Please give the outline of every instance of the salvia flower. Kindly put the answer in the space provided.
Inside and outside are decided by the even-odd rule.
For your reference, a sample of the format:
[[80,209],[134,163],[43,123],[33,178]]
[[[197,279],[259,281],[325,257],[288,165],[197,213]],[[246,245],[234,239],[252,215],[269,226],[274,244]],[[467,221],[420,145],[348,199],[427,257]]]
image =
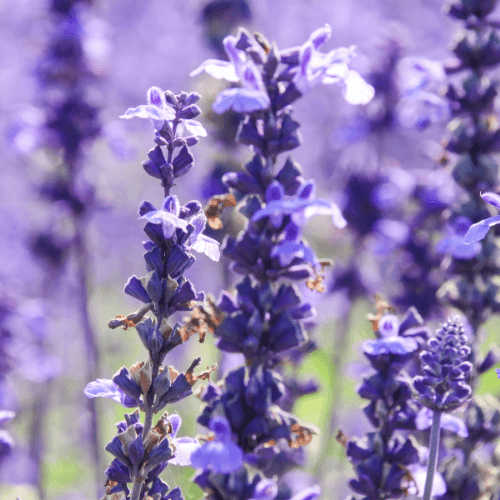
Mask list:
[[[500,223],[500,215],[493,216],[471,225],[464,237],[464,243],[470,245],[483,240],[491,227]],[[491,192],[481,193],[482,199],[491,205],[500,210],[500,195]]]
[[471,351],[468,345],[463,324],[458,316],[447,320],[436,333],[436,337],[429,341],[429,351],[421,352],[422,369],[425,375],[420,375],[414,378],[414,388],[417,392],[419,400],[427,407],[437,412],[450,412],[457,408],[467,401],[471,393],[471,388],[466,382],[472,370],[472,364],[467,360]]
[[8,422],[15,418],[15,413],[11,411],[4,410],[0,410],[0,464],[6,459],[11,452],[14,446],[14,442],[11,436],[7,431],[2,429],[3,425]]
[[[203,234],[207,218],[199,201],[191,201],[183,205],[170,192],[176,178],[186,174],[195,162],[189,148],[197,143],[197,137],[205,134],[203,127],[194,119],[202,110],[195,104],[201,97],[197,94],[164,92],[153,86],[148,92],[148,104],[128,110],[123,117],[127,118],[136,117],[152,119],[156,131],[154,139],[157,146],[148,153],[148,160],[142,165],[150,176],[160,179],[165,195],[160,210],[146,200],[139,207],[140,218],[145,221],[145,232],[150,239],[143,243],[147,275],[141,278],[131,275],[123,291],[143,304],[136,312],[115,317],[107,324],[111,328],[134,328],[148,353],[148,359],[119,369],[112,380],[98,379],[88,384],[84,392],[88,398],[107,397],[127,408],[138,408],[134,413],[125,415],[125,422],[117,423],[118,433],[108,444],[105,449],[116,457],[107,470],[107,494],[133,500],[152,498],[156,500],[182,500],[180,489],[169,490],[168,486],[160,480],[159,475],[167,465],[191,465],[191,454],[201,446],[194,438],[177,436],[182,421],[179,415],[164,414],[154,426],[154,414],[192,394],[192,388],[197,380],[208,378],[217,365],[197,375],[193,371],[201,362],[201,358],[196,358],[184,373],[180,373],[172,366],[163,364],[166,355],[189,338],[190,334],[178,323],[171,327],[168,319],[176,312],[193,310],[196,304],[204,300],[204,293],[198,293],[183,273],[196,262],[191,250],[205,253],[214,260],[219,260],[219,243]],[[186,138],[182,137],[185,127],[192,135]],[[140,422],[140,411],[145,413],[144,423]]]
[[349,481],[349,486],[354,492],[363,495],[364,500],[397,497],[407,494],[406,472],[412,467],[419,467],[421,449],[414,438],[398,434],[402,430],[415,430],[418,406],[411,396],[411,389],[406,377],[401,374],[403,367],[416,357],[420,344],[427,335],[422,319],[414,309],[410,309],[401,320],[388,307],[382,310],[383,301],[377,306],[380,315],[370,319],[379,339],[367,340],[363,343],[363,352],[376,372],[364,379],[357,391],[361,397],[368,400],[369,404],[364,409],[364,413],[376,429],[361,439],[345,439],[346,453],[354,467],[357,476]]
[[235,471],[243,465],[243,451],[237,445],[232,442],[232,432],[227,419],[221,416],[214,416],[210,419],[209,428],[214,432],[215,437],[193,452],[191,456],[191,462],[194,467],[200,468],[206,470],[212,470],[213,472],[226,474]]
[[337,49],[325,54],[316,50],[331,37],[331,29],[328,24],[313,33],[307,42],[301,46],[278,52],[276,47],[267,51],[245,30],[241,27],[236,37],[230,36],[225,38],[223,43],[230,62],[208,59],[190,74],[194,76],[204,71],[214,77],[232,82],[242,82],[243,88],[228,89],[219,94],[213,106],[215,112],[222,113],[231,108],[238,112],[251,113],[268,109],[273,97],[268,93],[276,91],[269,79],[276,70],[280,62],[286,65],[278,78],[283,82],[288,82],[288,86],[281,89],[279,100],[282,106],[309,92],[314,86],[320,83],[326,84],[339,83],[343,86],[344,97],[350,104],[365,104],[373,98],[374,90],[358,73],[350,68],[350,64],[355,57],[355,47]]

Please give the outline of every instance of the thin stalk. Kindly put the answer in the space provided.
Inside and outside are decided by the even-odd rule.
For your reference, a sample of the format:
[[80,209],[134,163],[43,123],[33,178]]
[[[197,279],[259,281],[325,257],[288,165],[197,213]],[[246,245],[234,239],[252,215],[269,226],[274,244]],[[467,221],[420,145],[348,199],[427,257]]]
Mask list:
[[[30,437],[30,456],[36,465],[36,487],[38,494],[40,500],[45,500],[47,496],[44,485],[44,476],[43,472],[46,443],[45,434],[47,429],[46,427],[47,413],[53,385],[49,379],[40,385],[41,390],[36,391],[35,397],[32,407],[32,413],[33,417],[31,422]],[[54,273],[54,277],[48,276],[43,286],[42,294],[44,307],[43,315],[46,319],[51,315],[48,306],[50,297],[54,297],[55,292],[59,282],[59,277],[58,273]],[[43,353],[47,352],[49,348],[45,332],[43,335],[37,337],[37,348]]]
[[153,405],[155,395],[154,390],[154,382],[158,375],[159,371],[159,365],[153,365],[150,390],[146,399],[145,418],[142,434],[144,440],[152,426],[152,422],[154,414]]
[[[88,289],[89,257],[85,241],[85,227],[84,222],[80,217],[74,216],[75,228],[75,235],[74,246],[77,264],[78,294],[77,299],[86,350],[86,354],[87,380],[95,380],[99,372],[99,355],[97,345],[96,335],[90,320],[90,314],[88,305],[89,295]],[[99,484],[101,476],[101,447],[99,429],[99,421],[97,409],[96,399],[87,398],[87,406],[91,416],[90,429],[91,443],[92,449],[91,449],[96,485]]]
[[428,466],[424,490],[423,500],[431,500],[431,495],[434,477],[436,470],[439,447],[440,435],[440,430],[441,412],[434,410],[430,438],[429,455]]
[[131,493],[130,500],[140,500],[140,494],[142,489],[143,481],[144,480],[140,481],[134,480],[132,492]]

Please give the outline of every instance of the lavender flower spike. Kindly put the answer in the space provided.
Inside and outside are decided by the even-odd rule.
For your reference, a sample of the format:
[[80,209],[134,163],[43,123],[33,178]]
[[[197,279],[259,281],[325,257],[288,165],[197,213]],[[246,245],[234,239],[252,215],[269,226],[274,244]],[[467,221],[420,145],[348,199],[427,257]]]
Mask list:
[[451,412],[467,401],[472,391],[471,387],[465,382],[472,370],[473,365],[466,360],[471,352],[471,348],[467,345],[467,340],[462,322],[458,316],[453,318],[449,318],[436,333],[436,338],[429,340],[430,351],[424,351],[420,354],[424,375],[414,377],[414,387],[421,402],[433,411],[429,450],[429,456],[427,473],[424,490],[424,500],[430,500],[437,463],[440,437],[441,417],[444,412]]
[[417,392],[420,400],[426,407],[439,412],[451,412],[467,401],[471,393],[471,388],[465,381],[469,376],[472,369],[472,364],[466,360],[472,350],[466,345],[467,341],[462,322],[458,316],[446,321],[436,333],[436,337],[429,341],[429,351],[424,351],[420,354],[424,376],[418,376],[414,378],[414,388]]
[[[464,242],[467,244],[471,244],[484,239],[490,228],[495,225],[500,223],[500,215],[490,217],[472,225],[464,237]],[[500,210],[500,195],[488,192],[480,195],[484,201]]]

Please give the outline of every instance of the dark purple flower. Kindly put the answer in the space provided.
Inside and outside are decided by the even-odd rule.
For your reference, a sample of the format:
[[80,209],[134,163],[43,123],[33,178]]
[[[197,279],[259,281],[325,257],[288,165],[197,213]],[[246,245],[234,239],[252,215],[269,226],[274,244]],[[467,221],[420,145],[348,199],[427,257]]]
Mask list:
[[212,471],[218,473],[228,474],[242,467],[243,463],[243,452],[237,445],[232,442],[231,433],[231,429],[228,422],[224,417],[218,416],[213,416],[210,421],[210,428],[215,434],[215,438],[194,451],[191,456],[191,465],[194,467]]
[[421,356],[423,375],[414,378],[414,388],[417,392],[420,400],[423,404],[434,411],[447,412],[452,411],[467,401],[471,393],[471,388],[466,382],[473,368],[472,364],[467,360],[471,351],[470,347],[468,346],[463,324],[458,316],[447,320],[436,333],[436,337],[429,341],[429,351],[422,351]]
[[[176,119],[176,110],[166,99],[163,91],[157,87],[151,87],[147,93],[147,105],[140,105],[135,108],[129,108],[120,118],[130,119],[134,117],[145,118],[150,118],[153,122],[156,130],[161,131],[164,127],[166,122],[170,122]],[[178,117],[184,125],[186,129],[192,136],[199,137],[206,137],[207,133],[201,123],[188,117]]]

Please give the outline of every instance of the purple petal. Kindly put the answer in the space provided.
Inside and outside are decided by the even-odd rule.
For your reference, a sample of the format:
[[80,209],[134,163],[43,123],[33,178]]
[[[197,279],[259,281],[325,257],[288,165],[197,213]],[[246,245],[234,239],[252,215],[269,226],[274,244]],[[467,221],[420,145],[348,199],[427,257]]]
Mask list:
[[209,428],[215,433],[218,440],[223,441],[230,441],[231,437],[231,428],[226,418],[221,416],[215,416],[211,418],[209,424]]
[[135,108],[130,108],[119,118],[130,119],[134,117],[145,118],[149,118],[153,120],[156,124],[163,123],[164,120],[173,120],[175,117],[175,112],[169,107],[164,108],[166,109],[161,109],[157,106],[147,104],[149,105],[140,105]]
[[207,135],[206,129],[205,129],[199,121],[191,119],[185,119],[187,120],[183,120],[185,127],[189,133],[196,137],[206,137]]
[[266,199],[266,203],[269,203],[273,201],[278,201],[284,199],[285,195],[283,186],[277,181],[273,181],[268,187],[265,195]]
[[320,486],[316,485],[305,489],[293,496],[290,500],[313,500],[318,497],[320,496],[321,492]]
[[350,70],[347,76],[344,80],[345,87],[343,93],[345,100],[352,105],[364,105],[370,102],[373,98],[375,94],[375,89],[368,83],[354,70]]
[[471,244],[466,243],[463,236],[454,235],[443,239],[435,246],[438,253],[446,253],[451,255],[455,258],[461,260],[467,260],[475,257],[481,252],[481,244],[478,242]]
[[480,194],[484,201],[493,206],[499,209],[500,209],[500,195],[491,192],[487,192],[483,194]]
[[[413,476],[414,484],[412,483],[408,489],[408,493],[411,495],[423,496],[424,489],[427,472],[427,468],[417,463],[406,466]],[[447,490],[446,484],[441,474],[436,471],[433,479],[433,483],[431,493],[431,497],[444,495]]]
[[193,452],[191,456],[191,466],[197,468],[207,470],[211,470],[218,473],[228,474],[240,468],[243,464],[243,452],[238,446],[231,442],[210,441]]
[[103,397],[111,399],[120,404],[122,404],[123,393],[113,381],[108,379],[96,379],[98,380],[88,383],[83,392],[89,398]]
[[173,444],[175,447],[175,454],[174,458],[170,459],[168,463],[170,464],[182,466],[191,466],[191,457],[194,451],[200,448],[201,445],[199,443],[196,439],[187,437],[181,437],[183,438],[173,439]]
[[274,480],[270,479],[262,479],[256,486],[252,498],[249,500],[274,500],[278,492],[278,488],[277,484]]
[[206,254],[211,260],[218,262],[220,258],[220,243],[213,239],[204,235],[200,235],[194,244],[191,248],[197,252]]
[[183,220],[179,218],[174,214],[170,212],[163,210],[158,210],[154,212],[149,212],[142,216],[141,219],[145,219],[150,222],[156,224],[160,224],[164,222],[172,225],[176,228],[180,228],[184,231],[187,231],[188,222]]
[[7,422],[8,422],[15,418],[16,414],[15,412],[11,411],[4,410],[0,410],[0,426],[1,426]]
[[235,69],[236,74],[240,76],[240,70],[242,66],[246,60],[246,56],[244,51],[236,48],[237,41],[236,37],[230,35],[224,38],[223,43],[226,53],[230,61]]
[[265,88],[260,71],[257,67],[252,61],[248,61],[242,68],[241,75],[241,81],[244,87],[250,90],[265,92]]
[[147,93],[147,104],[155,106],[161,109],[165,109],[167,106],[166,102],[165,97],[161,89],[157,87],[151,87]]
[[486,219],[477,223],[472,225],[469,229],[464,238],[464,242],[467,244],[471,244],[480,240],[484,239],[490,228],[492,226],[500,223],[500,214]]
[[171,423],[172,427],[172,431],[171,436],[172,438],[176,438],[178,432],[181,426],[182,422],[182,421],[181,417],[177,414],[173,414],[168,416],[168,421]]
[[249,113],[260,110],[267,109],[270,104],[269,96],[265,93],[260,91],[243,88],[226,89],[220,93],[219,93],[212,107],[215,113],[221,114],[230,109],[240,113]]
[[369,355],[391,354],[404,355],[416,351],[418,347],[418,345],[415,339],[407,337],[389,337],[391,338],[377,339],[370,339],[363,342],[362,347],[364,352]]
[[311,180],[303,184],[299,190],[298,195],[300,199],[312,200],[314,198],[315,192],[316,190],[314,181]]
[[330,39],[332,30],[329,24],[325,24],[325,26],[317,29],[310,35],[309,40],[314,46],[317,49],[326,42]]
[[379,321],[379,332],[381,336],[386,338],[393,337],[398,335],[399,325],[400,325],[399,320],[396,315],[390,314],[385,314]]
[[191,77],[198,75],[204,71],[214,78],[219,79],[223,79],[227,81],[234,82],[238,82],[239,78],[235,70],[235,66],[230,62],[212,59],[210,59],[203,62],[200,66],[190,73]]

